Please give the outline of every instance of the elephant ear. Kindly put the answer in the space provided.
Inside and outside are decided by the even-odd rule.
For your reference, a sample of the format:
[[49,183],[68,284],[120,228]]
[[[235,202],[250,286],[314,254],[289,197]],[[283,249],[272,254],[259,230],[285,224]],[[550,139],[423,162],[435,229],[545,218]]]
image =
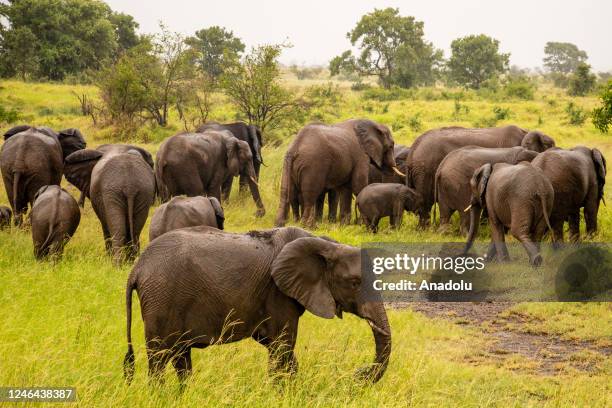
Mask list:
[[271,273],[274,282],[284,294],[296,300],[309,311],[317,316],[330,319],[334,317],[336,310],[336,303],[329,288],[327,279],[328,265],[333,263],[335,244],[324,239],[313,237],[304,237],[295,240],[285,245],[272,264]]
[[91,174],[98,161],[103,155],[103,153],[97,150],[89,149],[81,149],[71,154],[65,159],[64,168],[64,174],[67,180],[81,191],[85,193],[87,197],[89,197],[89,193]]
[[38,198],[41,194],[42,194],[50,187],[49,185],[45,185],[40,188],[39,189],[36,193],[34,197],[34,203]]
[[525,135],[521,143],[521,146],[528,149],[533,151],[542,152],[550,148],[555,147],[555,141],[549,136],[539,131],[531,131]]
[[470,183],[472,190],[479,202],[481,207],[484,206],[485,200],[485,196],[486,190],[488,183],[492,170],[492,165],[489,163],[485,164],[475,171],[471,180]]
[[227,166],[230,174],[234,177],[239,175],[240,167],[239,156],[238,158],[239,152],[238,139],[233,136],[228,135],[225,139],[225,143],[227,158]]
[[213,197],[208,197],[209,200],[214,210],[217,223],[218,229],[223,230],[224,228],[224,220],[225,220],[223,208],[217,198]]
[[70,128],[59,131],[58,138],[60,142],[62,149],[64,158],[77,151],[86,148],[86,142],[82,134],[78,129],[74,128]]
[[385,132],[382,126],[368,120],[360,120],[355,123],[354,128],[356,134],[363,149],[372,161],[378,168],[382,168],[383,152],[383,145],[381,141]]
[[258,163],[263,163],[263,160],[261,156],[261,133],[258,128],[254,125],[249,125],[248,128],[249,134],[249,138],[254,151],[254,158]]
[[11,137],[19,133],[23,132],[32,128],[32,126],[28,125],[21,125],[13,127],[4,133],[4,139],[5,141],[9,139]]
[[154,168],[154,164],[152,156],[148,151],[143,148],[137,146],[131,145],[129,145],[130,150],[129,148],[128,152],[133,153],[142,157],[142,158],[152,169]]
[[592,151],[592,160],[593,160],[596,172],[599,190],[599,198],[601,199],[603,196],[603,188],[605,184],[605,179],[607,171],[605,158],[602,153],[598,149],[594,148]]

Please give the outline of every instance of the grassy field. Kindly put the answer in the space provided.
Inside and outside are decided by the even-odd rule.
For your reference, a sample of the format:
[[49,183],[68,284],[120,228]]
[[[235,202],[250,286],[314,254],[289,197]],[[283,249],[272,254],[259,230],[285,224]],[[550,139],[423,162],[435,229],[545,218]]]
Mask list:
[[[0,386],[76,386],[79,406],[177,406],[499,406],[611,406],[612,360],[609,354],[576,351],[570,359],[586,361],[588,369],[580,370],[562,363],[553,375],[538,371],[539,361],[515,354],[494,357],[485,352],[495,340],[477,326],[455,324],[445,319],[431,319],[409,309],[389,311],[393,337],[393,351],[388,371],[378,384],[365,387],[354,380],[353,371],[373,358],[373,344],[368,324],[350,315],[341,320],[325,320],[306,313],[301,322],[297,349],[300,370],[295,380],[275,383],[266,376],[267,358],[265,349],[250,340],[194,352],[194,377],[182,395],[170,370],[166,387],[157,388],[147,384],[142,321],[136,317],[132,326],[137,357],[135,382],[128,388],[123,381],[121,363],[126,350],[124,290],[130,267],[114,268],[104,252],[101,228],[88,202],[78,231],[66,249],[64,259],[56,264],[35,262],[29,231],[12,229],[0,233]],[[411,99],[389,101],[365,100],[357,93],[346,89],[340,106],[318,112],[323,119],[331,122],[353,117],[368,117],[392,126],[396,142],[409,145],[420,133],[431,128],[448,125],[474,126],[492,120],[495,106],[509,110],[509,116],[496,124],[513,123],[529,129],[537,128],[554,137],[561,148],[582,144],[599,147],[608,158],[612,158],[612,144],[610,138],[600,135],[588,121],[582,126],[569,126],[564,109],[570,99],[557,90],[545,88],[531,101],[482,98],[467,92],[458,104],[438,89],[421,90]],[[91,87],[4,81],[0,83],[0,104],[21,109],[25,122],[54,128],[77,127],[83,131],[91,148],[113,139],[112,128],[95,128],[88,118],[80,116],[78,102],[73,92],[95,94]],[[575,342],[589,341],[608,348],[612,341],[612,307],[608,304],[551,304],[529,303],[515,305],[505,313],[522,317],[525,322],[512,329]],[[279,135],[286,141],[279,146],[265,146],[263,154],[268,167],[263,167],[260,186],[267,213],[261,220],[254,217],[256,208],[251,199],[234,192],[230,202],[225,205],[227,231],[243,231],[272,228],[278,199],[282,158],[291,133]],[[390,231],[385,220],[378,235],[366,233],[363,227],[321,224],[315,232],[352,245],[375,241],[401,242],[440,242],[461,240],[453,234],[441,235],[433,231],[416,232],[416,217],[408,214],[400,231]],[[182,128],[175,120],[166,129],[146,128],[142,131],[148,142],[140,144],[155,154],[161,140]],[[612,208],[601,207],[598,241],[612,242]],[[236,118],[232,108],[220,98],[210,118],[223,121]],[[572,99],[579,106],[590,110],[598,103],[594,97]],[[0,187],[0,204],[8,205],[4,187]],[[143,247],[148,241],[148,225],[142,233]],[[299,81],[287,80],[291,86],[300,87]],[[487,230],[482,228],[481,240],[487,239]]]

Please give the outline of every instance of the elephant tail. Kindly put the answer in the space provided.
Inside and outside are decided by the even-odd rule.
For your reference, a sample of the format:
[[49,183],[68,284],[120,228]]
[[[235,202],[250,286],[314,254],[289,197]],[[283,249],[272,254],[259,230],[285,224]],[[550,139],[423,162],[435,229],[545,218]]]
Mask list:
[[162,203],[169,201],[169,195],[167,186],[163,180],[163,168],[165,164],[163,159],[158,159],[155,165],[155,181],[157,194],[159,198]]
[[134,245],[136,242],[134,231],[134,219],[133,215],[134,209],[134,196],[132,195],[128,195],[127,200],[127,211],[129,231],[131,244]]
[[133,378],[135,367],[135,357],[132,343],[131,334],[132,306],[132,293],[136,286],[135,280],[130,276],[127,286],[126,291],[126,331],[128,347],[128,350],[124,358],[124,377],[127,383],[130,384]]
[[54,201],[52,209],[52,213],[48,219],[48,233],[45,240],[40,247],[36,248],[36,257],[40,258],[45,251],[45,250],[49,245],[54,235],[55,228],[57,217],[59,210],[59,205],[61,192],[59,189],[57,192],[57,197]]
[[547,207],[546,202],[544,195],[540,194],[539,193],[540,201],[542,206],[543,216],[550,232],[553,233],[553,229],[552,229],[547,211]]
[[292,195],[291,187],[292,189],[291,174],[294,157],[292,152],[289,150],[285,156],[282,173],[281,182],[280,200],[275,222],[276,227],[281,227],[285,225],[288,215],[290,199]]
[[13,210],[16,214],[20,213],[18,206],[19,200],[18,193],[19,195],[19,182],[21,177],[21,173],[20,172],[16,172],[14,173],[12,190],[13,194],[13,200],[12,204],[13,206]]
[[432,225],[435,226],[436,222],[436,207],[438,203],[438,187],[439,183],[440,173],[438,170],[435,175],[434,184],[434,199],[432,209],[432,216],[433,220]]

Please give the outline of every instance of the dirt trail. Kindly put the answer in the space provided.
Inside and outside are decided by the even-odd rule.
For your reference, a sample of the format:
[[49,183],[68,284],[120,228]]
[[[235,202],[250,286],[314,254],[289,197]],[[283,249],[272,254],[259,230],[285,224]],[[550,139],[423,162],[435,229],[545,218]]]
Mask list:
[[441,318],[450,320],[457,324],[467,325],[481,329],[483,333],[491,339],[488,350],[482,350],[484,359],[500,362],[514,355],[519,355],[526,358],[534,363],[532,368],[539,374],[548,375],[553,375],[568,367],[583,371],[594,371],[598,368],[592,360],[576,358],[575,354],[585,351],[595,353],[603,358],[612,356],[612,347],[600,347],[589,341],[570,341],[550,335],[519,330],[524,321],[521,317],[513,314],[501,314],[516,303],[504,302],[491,303],[413,302],[414,303],[390,304],[389,308],[400,309],[410,308],[431,318]]

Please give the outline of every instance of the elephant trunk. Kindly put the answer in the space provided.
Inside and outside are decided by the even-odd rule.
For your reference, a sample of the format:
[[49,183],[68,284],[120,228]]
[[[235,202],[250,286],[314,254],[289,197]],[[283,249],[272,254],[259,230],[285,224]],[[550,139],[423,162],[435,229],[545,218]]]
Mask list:
[[372,332],[374,337],[376,353],[373,365],[359,370],[358,375],[367,380],[372,382],[376,382],[382,378],[387,368],[391,351],[391,331],[386,312],[382,301],[367,302],[359,306],[358,311],[358,315],[366,320],[372,328]]
[[471,249],[474,240],[478,232],[478,228],[479,228],[482,209],[479,204],[473,204],[465,209],[470,211],[470,224],[468,236],[464,251],[465,255]]
[[250,161],[247,165],[247,170],[248,182],[250,191],[255,203],[257,207],[256,216],[261,218],[265,213],[265,207],[260,196],[257,175],[254,168],[253,161]]

